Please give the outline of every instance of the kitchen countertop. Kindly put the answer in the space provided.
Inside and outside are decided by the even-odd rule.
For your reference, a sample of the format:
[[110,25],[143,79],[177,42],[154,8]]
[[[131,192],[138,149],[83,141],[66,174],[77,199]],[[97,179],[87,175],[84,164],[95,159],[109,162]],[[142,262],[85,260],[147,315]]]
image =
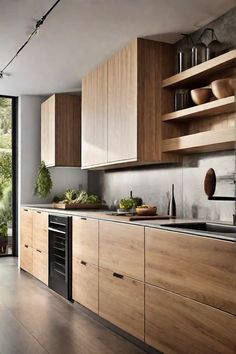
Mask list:
[[[72,216],[76,216],[92,218],[107,221],[112,221],[116,222],[125,223],[142,226],[146,227],[157,228],[170,231],[175,232],[183,233],[192,235],[217,239],[225,240],[233,242],[236,242],[236,233],[226,234],[216,234],[212,232],[206,231],[185,229],[179,228],[168,227],[168,225],[183,223],[194,223],[209,222],[205,220],[187,219],[180,218],[172,219],[144,220],[138,220],[130,221],[126,219],[122,219],[122,216],[117,216],[111,215],[113,211],[105,210],[71,210],[57,209],[53,208],[50,204],[40,204],[38,205],[22,205],[23,208],[34,210],[39,210],[55,214],[64,214]],[[228,223],[224,223],[224,225],[233,225]],[[208,221],[213,224],[216,224],[216,222]]]

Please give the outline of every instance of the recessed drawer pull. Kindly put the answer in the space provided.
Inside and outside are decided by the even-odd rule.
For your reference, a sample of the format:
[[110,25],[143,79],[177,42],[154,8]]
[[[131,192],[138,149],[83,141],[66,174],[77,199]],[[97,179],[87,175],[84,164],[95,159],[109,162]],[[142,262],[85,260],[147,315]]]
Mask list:
[[24,209],[24,211],[28,212],[28,209]]
[[37,249],[35,250],[40,253],[43,252]]
[[124,276],[118,273],[115,273],[114,271],[113,276],[113,277],[120,278],[118,279],[123,279],[124,277]]
[[81,220],[87,220],[87,218],[85,217],[81,217]]
[[41,214],[40,210],[39,212],[38,210],[37,213]]
[[81,264],[85,266],[87,265],[87,262],[83,261],[81,261]]
[[25,248],[28,248],[30,246],[26,245],[25,244]]

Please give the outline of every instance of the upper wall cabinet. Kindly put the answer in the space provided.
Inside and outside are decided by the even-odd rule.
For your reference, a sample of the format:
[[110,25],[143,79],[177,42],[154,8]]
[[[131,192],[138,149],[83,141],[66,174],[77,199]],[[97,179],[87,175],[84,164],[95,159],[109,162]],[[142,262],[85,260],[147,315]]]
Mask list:
[[173,61],[173,50],[171,45],[150,40],[138,39],[114,55],[104,64],[87,75],[82,81],[82,168],[98,168],[119,167],[148,164],[163,162],[178,161],[178,159],[174,154],[162,153],[161,146],[162,136],[161,123],[162,103],[166,106],[173,104],[169,93],[161,90],[161,80],[171,74],[170,70],[174,68]]
[[44,102],[42,103],[41,110],[41,159],[48,167],[55,166],[76,167],[80,166],[81,142],[80,136],[81,130],[81,96],[64,94],[57,94],[52,96]]

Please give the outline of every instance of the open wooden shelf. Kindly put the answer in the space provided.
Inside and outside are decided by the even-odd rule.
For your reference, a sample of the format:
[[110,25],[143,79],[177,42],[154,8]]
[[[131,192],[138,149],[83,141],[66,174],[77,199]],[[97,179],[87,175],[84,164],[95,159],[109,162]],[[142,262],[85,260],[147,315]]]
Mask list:
[[203,79],[207,78],[207,76],[232,67],[236,64],[236,49],[235,49],[228,52],[217,57],[195,66],[182,72],[163,80],[162,83],[162,87],[165,88],[167,87],[172,88],[187,86]]
[[236,104],[234,95],[229,97],[213,101],[200,105],[184,109],[169,113],[163,115],[162,117],[162,121],[168,121],[188,119],[202,117],[202,116],[206,117],[211,116],[218,114],[222,114],[227,113],[236,112]]
[[196,152],[215,151],[235,149],[236,128],[235,126],[231,126],[226,128],[221,129],[202,132],[170,139],[164,139],[162,143],[162,152],[183,152],[187,153]]

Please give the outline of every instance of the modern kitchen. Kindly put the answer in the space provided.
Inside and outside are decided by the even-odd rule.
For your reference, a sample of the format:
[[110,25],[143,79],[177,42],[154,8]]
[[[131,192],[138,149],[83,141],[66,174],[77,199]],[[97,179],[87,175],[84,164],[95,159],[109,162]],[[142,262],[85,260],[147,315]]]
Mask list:
[[3,0],[0,25],[4,53],[0,62],[0,354],[144,354],[236,354],[236,112],[236,5],[234,0],[197,1],[129,0],[44,0],[40,2],[24,0],[18,2]]

